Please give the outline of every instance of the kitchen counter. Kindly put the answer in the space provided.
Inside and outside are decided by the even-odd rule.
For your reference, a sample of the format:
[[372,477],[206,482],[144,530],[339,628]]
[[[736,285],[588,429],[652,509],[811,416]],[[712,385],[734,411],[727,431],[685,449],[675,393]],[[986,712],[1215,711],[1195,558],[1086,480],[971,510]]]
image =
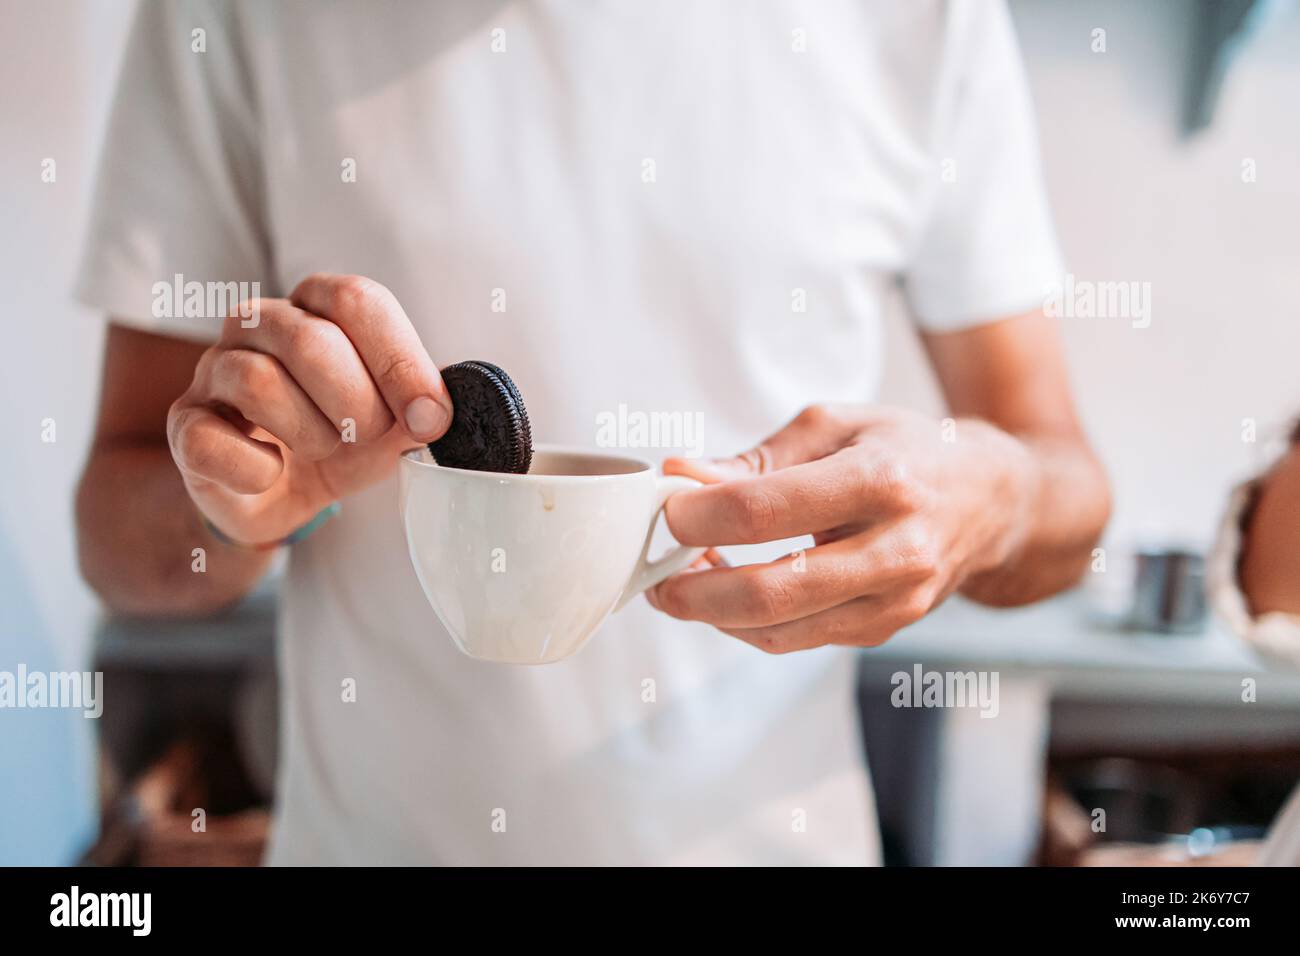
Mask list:
[[933,614],[901,632],[883,646],[864,652],[864,667],[894,669],[917,662],[939,669],[991,669],[1039,678],[1055,692],[1075,698],[1115,699],[1123,697],[1193,702],[1235,703],[1241,700],[1243,678],[1255,680],[1258,701],[1281,706],[1300,706],[1300,670],[1263,657],[1213,619],[1202,634],[1176,635],[1117,629],[1090,612],[1084,594],[1077,591],[1027,607],[1001,610],[982,607],[960,598],[951,599]]
[[[1171,635],[1118,629],[1091,612],[1084,593],[1074,592],[1024,608],[996,611],[956,598],[880,647],[862,651],[860,696],[864,733],[882,822],[910,847],[911,863],[944,865],[1022,865],[1032,857],[1037,841],[1048,751],[1086,753],[1207,750],[1300,745],[1300,670],[1264,658],[1214,620],[1198,635]],[[996,716],[988,720],[977,707],[896,708],[890,700],[900,674],[913,675],[918,665],[923,672],[974,672],[997,677]]]

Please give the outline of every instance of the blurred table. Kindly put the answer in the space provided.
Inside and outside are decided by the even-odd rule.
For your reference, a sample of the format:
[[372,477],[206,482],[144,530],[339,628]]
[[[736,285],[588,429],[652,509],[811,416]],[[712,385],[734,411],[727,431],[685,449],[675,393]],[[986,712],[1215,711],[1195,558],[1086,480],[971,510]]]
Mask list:
[[153,619],[105,615],[96,630],[93,647],[94,658],[101,664],[142,667],[152,669],[189,669],[222,668],[274,660],[278,578],[270,578],[238,604],[220,613],[200,619]]
[[[106,696],[112,703],[98,723],[101,833],[85,859],[97,865],[182,865],[256,862],[265,838],[276,761],[277,727],[275,648],[278,578],[271,576],[236,606],[202,619],[149,619],[105,615],[94,632],[94,668],[104,673]],[[191,831],[191,812],[203,808],[206,830]]]
[[[1119,630],[1093,616],[1080,592],[1023,608],[997,611],[956,598],[879,648],[862,652],[861,698],[864,729],[883,824],[906,837],[912,863],[946,865],[1020,865],[1029,860],[1037,843],[1041,796],[1049,739],[1056,747],[1154,746],[1187,747],[1300,743],[1300,672],[1263,658],[1213,620],[1203,634],[1179,636]],[[926,672],[984,672],[998,676],[998,716],[983,718],[977,708],[899,708],[889,702],[896,674],[913,672],[917,664]]]

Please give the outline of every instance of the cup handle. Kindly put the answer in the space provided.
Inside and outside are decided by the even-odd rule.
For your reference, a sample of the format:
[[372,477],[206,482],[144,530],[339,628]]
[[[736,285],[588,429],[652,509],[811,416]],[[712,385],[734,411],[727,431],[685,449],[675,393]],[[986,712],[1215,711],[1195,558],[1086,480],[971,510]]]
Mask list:
[[615,607],[615,611],[620,610],[636,596],[670,576],[686,568],[706,552],[707,548],[678,545],[653,562],[647,560],[654,532],[667,499],[676,492],[701,485],[699,481],[683,476],[661,476],[657,479],[655,507],[636,568]]

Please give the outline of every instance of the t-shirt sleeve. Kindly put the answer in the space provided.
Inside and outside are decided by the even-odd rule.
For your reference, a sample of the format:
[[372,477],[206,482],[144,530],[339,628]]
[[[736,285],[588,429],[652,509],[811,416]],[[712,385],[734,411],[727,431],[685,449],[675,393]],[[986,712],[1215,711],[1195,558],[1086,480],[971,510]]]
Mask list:
[[1026,312],[1042,304],[1051,288],[1061,282],[1062,265],[1041,170],[1034,113],[1010,15],[1002,2],[953,3],[949,10],[946,60],[938,89],[931,133],[936,159],[935,179],[903,277],[903,288],[916,322],[926,331],[952,331]]
[[[158,333],[211,341],[220,333],[222,315],[207,314],[210,306],[228,302],[232,291],[274,296],[270,241],[264,213],[262,170],[253,83],[235,9],[230,4],[145,0],[139,5],[129,39],[103,148],[92,210],[75,289],[78,300],[124,323]],[[197,296],[180,294],[187,290],[208,290]]]

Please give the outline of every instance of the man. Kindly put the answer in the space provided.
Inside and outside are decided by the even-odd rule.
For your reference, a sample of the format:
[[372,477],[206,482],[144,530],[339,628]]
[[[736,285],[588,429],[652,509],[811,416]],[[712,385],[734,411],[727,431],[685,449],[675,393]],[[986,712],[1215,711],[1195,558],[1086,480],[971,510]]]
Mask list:
[[[874,863],[879,854],[853,699],[853,647],[878,644],[956,591],[993,604],[1033,601],[1075,581],[1108,514],[1107,484],[1076,423],[1057,334],[1038,306],[1061,273],[1037,164],[1031,109],[1007,12],[991,3],[622,4],[145,4],[135,27],[110,132],[80,295],[111,316],[98,433],[77,502],[84,573],[110,607],[144,613],[201,614],[237,600],[266,571],[274,543],[299,538],[337,500],[342,512],[290,548],[280,639],[285,724],[271,863]],[[397,453],[442,434],[452,410],[436,368],[470,357],[499,363],[521,387],[539,440],[592,446],[598,415],[615,410],[702,413],[711,455],[760,445],[721,463],[678,457],[667,465],[712,483],[671,499],[666,522],[679,541],[710,546],[769,543],[760,563],[726,567],[717,554],[617,615],[577,658],[539,669],[487,665],[459,655],[422,598],[399,527],[394,474]],[[952,422],[867,405],[879,381],[884,297],[900,281],[952,410]],[[155,282],[259,282],[257,319],[156,316]],[[816,545],[792,561],[790,539],[812,534]],[[206,572],[191,572],[193,548],[205,548]]]

